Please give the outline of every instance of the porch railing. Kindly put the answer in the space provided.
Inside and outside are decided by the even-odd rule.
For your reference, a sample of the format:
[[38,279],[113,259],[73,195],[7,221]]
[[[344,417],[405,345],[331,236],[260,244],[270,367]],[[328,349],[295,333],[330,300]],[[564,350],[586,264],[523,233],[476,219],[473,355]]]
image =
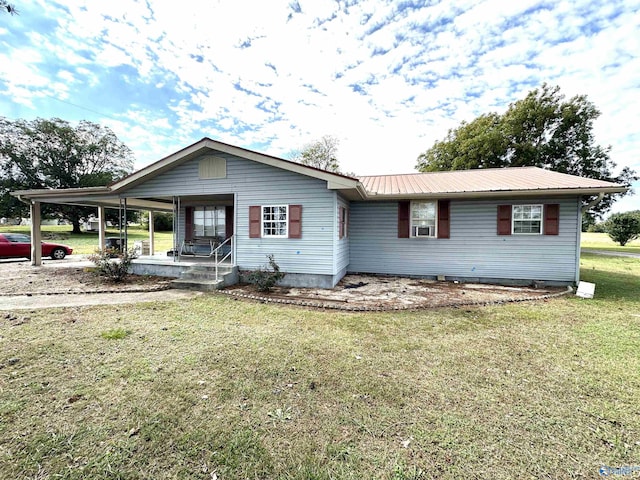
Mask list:
[[[234,235],[232,235],[217,246],[213,251],[210,256],[214,259],[215,269],[215,273],[216,281],[220,280],[219,279],[219,266],[225,262],[225,261],[229,260],[232,267],[235,265],[234,256],[234,252],[235,242]],[[228,243],[230,248],[228,253],[222,255],[221,248]]]

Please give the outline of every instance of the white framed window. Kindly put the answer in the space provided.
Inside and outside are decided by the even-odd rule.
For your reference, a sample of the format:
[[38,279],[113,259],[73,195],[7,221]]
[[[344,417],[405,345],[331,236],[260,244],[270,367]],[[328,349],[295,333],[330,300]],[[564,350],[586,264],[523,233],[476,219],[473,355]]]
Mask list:
[[542,234],[543,214],[543,205],[537,204],[531,205],[513,205],[512,220],[512,234]]
[[288,205],[278,205],[274,206],[262,206],[262,237],[288,237]]
[[348,209],[340,205],[339,210],[339,220],[338,218],[339,223],[338,227],[339,233],[339,238],[341,239],[347,237],[348,227]]
[[437,223],[437,201],[411,201],[410,227],[411,237],[436,237],[437,235],[436,227]]

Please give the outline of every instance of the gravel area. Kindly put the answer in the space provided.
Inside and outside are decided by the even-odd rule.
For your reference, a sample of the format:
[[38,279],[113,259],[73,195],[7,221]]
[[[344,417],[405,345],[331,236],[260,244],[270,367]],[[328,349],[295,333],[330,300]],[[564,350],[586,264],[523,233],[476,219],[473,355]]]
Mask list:
[[292,288],[275,287],[270,293],[259,292],[251,285],[236,285],[221,291],[229,295],[261,301],[280,303],[288,303],[321,308],[364,311],[373,311],[427,308],[449,306],[500,303],[541,299],[549,298],[567,293],[567,287],[530,288],[468,283],[440,282],[431,280],[401,277],[361,275],[346,275],[334,289]]

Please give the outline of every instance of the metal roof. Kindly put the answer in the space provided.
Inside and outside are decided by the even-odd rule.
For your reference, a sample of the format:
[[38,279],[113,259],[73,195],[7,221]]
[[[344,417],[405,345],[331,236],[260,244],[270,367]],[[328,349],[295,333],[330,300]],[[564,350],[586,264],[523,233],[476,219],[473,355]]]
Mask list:
[[536,167],[512,167],[508,168],[482,169],[412,174],[368,176],[358,178],[365,188],[367,197],[423,197],[448,195],[457,196],[478,196],[483,194],[518,193],[528,193],[556,192],[587,194],[591,192],[601,192],[612,193],[625,191],[626,187],[619,184],[561,173]]

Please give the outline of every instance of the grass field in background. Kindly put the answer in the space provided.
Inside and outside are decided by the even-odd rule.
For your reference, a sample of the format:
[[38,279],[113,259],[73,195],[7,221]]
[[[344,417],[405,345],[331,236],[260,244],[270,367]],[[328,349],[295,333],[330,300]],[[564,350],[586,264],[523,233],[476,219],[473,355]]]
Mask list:
[[0,322],[0,478],[185,479],[287,479],[596,478],[601,466],[639,465],[640,447],[640,259],[582,255],[583,279],[597,283],[595,300],[568,298],[500,306],[389,313],[341,313],[237,301],[216,294],[174,303],[76,308],[26,312]]
[[[92,232],[79,234],[71,234],[72,226],[42,226],[43,237],[71,246],[76,254],[93,254],[98,242],[97,232]],[[640,253],[640,239],[621,247],[612,241],[607,234],[583,232],[582,236],[581,247],[584,248]],[[168,251],[172,248],[173,240],[172,232],[155,232],[156,252]],[[148,239],[148,230],[137,225],[128,227],[128,235],[131,242]],[[24,233],[29,234],[29,226],[10,226],[2,225],[0,229],[0,233],[5,232]],[[107,236],[118,237],[120,233],[116,230],[107,230]]]
[[[48,241],[65,244],[73,248],[75,254],[93,254],[98,247],[98,232],[84,232],[80,234],[72,234],[72,225],[62,225],[60,226],[42,226],[41,229],[44,241]],[[173,244],[173,236],[172,232],[154,232],[155,248],[156,252],[167,251],[171,249]],[[133,242],[140,240],[149,240],[149,230],[138,225],[128,226],[128,236],[130,247],[133,247]],[[30,226],[10,226],[4,225],[0,227],[0,233],[7,232],[30,234]],[[119,237],[119,230],[108,229],[106,233],[106,237]]]
[[630,242],[623,247],[612,241],[607,233],[599,233],[583,232],[581,235],[581,248],[594,249],[616,251],[634,253],[640,253],[640,239]]

